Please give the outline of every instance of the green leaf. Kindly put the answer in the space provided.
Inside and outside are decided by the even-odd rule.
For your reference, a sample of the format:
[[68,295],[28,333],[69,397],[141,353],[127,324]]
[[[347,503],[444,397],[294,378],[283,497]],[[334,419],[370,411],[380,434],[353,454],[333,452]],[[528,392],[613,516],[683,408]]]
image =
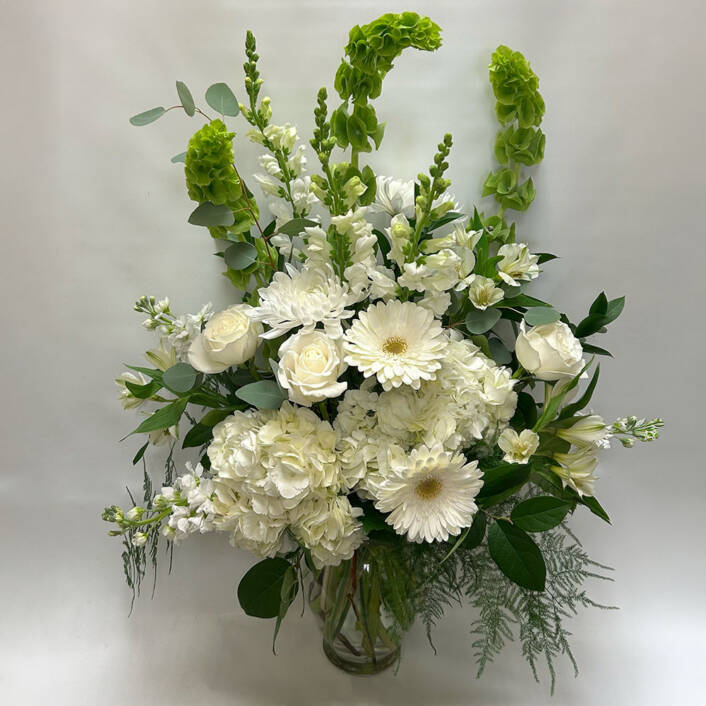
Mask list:
[[520,391],[518,395],[516,411],[515,415],[512,420],[513,428],[520,430],[527,428],[531,429],[537,421],[537,405],[533,397],[528,392]]
[[214,409],[205,414],[199,423],[208,427],[212,427],[233,413],[233,410],[229,409]]
[[292,569],[291,563],[282,558],[268,558],[254,565],[242,578],[237,589],[238,600],[242,608],[247,615],[266,619],[278,617],[280,611],[282,590],[287,572]]
[[158,380],[151,380],[151,381],[143,385],[136,384],[129,381],[125,381],[125,386],[136,399],[146,399],[150,397],[160,390],[162,386],[161,382]]
[[183,163],[185,162],[186,152],[182,152],[172,157],[170,161],[175,164],[178,163]]
[[564,518],[571,508],[571,504],[552,496],[540,496],[531,498],[517,504],[511,512],[511,519],[514,525],[527,532],[540,532],[548,530],[558,525]]
[[604,315],[607,313],[608,301],[606,296],[604,292],[601,292],[594,301],[591,305],[589,310],[589,314],[597,314]]
[[163,373],[161,370],[129,365],[126,364],[126,367],[130,369],[141,373],[152,379],[161,381]]
[[278,409],[286,398],[286,396],[276,382],[269,380],[264,380],[248,384],[236,391],[236,396],[249,404],[261,409]]
[[272,647],[273,654],[276,654],[275,646],[277,637],[283,620],[291,604],[294,600],[300,587],[294,567],[290,565],[284,576],[281,589],[280,600],[280,605],[274,629]]
[[165,371],[163,375],[163,382],[166,387],[178,394],[185,393],[191,390],[196,382],[199,373],[187,363],[178,363]]
[[527,465],[505,463],[484,470],[483,479],[484,484],[477,496],[479,506],[486,508],[501,502],[521,488],[529,477],[529,469]]
[[176,89],[183,108],[187,115],[191,117],[195,114],[195,105],[192,94],[186,85],[180,81],[176,81]]
[[586,507],[594,514],[609,524],[611,524],[609,516],[595,497],[591,496],[578,497],[578,502]]
[[222,226],[228,227],[233,225],[235,221],[234,215],[231,209],[225,204],[216,205],[209,202],[204,202],[197,207],[190,215],[188,221],[190,224],[209,227]]
[[476,512],[476,513],[469,531],[463,543],[464,549],[471,549],[479,546],[482,542],[485,536],[487,521],[486,514],[480,510]]
[[600,330],[606,324],[606,316],[599,314],[590,314],[578,324],[575,330],[574,335],[578,338],[583,338],[594,334]]
[[584,352],[591,353],[597,355],[602,355],[610,357],[613,357],[611,353],[607,350],[603,348],[593,345],[594,344],[583,343],[582,346]]
[[257,260],[257,251],[255,247],[249,243],[243,242],[238,242],[229,246],[224,253],[224,259],[229,268],[237,271],[246,269]]
[[496,305],[499,308],[535,307],[551,307],[551,305],[533,297],[523,294],[519,294],[511,297],[507,297]]
[[203,424],[197,423],[188,431],[184,438],[182,445],[182,449],[189,448],[199,447],[209,442],[212,438],[212,428]]
[[528,309],[524,317],[526,322],[531,326],[539,326],[553,323],[559,320],[560,316],[559,312],[552,308],[547,306],[542,306]]
[[538,257],[538,264],[542,264],[551,260],[558,259],[558,256],[548,253],[535,253]]
[[546,579],[546,567],[541,552],[535,543],[524,531],[505,520],[497,520],[491,527],[488,534],[488,543],[489,553],[499,568],[510,580],[523,587],[532,590],[544,591]]
[[227,84],[220,82],[212,85],[206,90],[205,98],[208,105],[222,115],[237,116],[239,112],[239,107],[238,102],[233,92]]
[[160,118],[167,111],[162,107],[157,107],[152,109],[151,109],[133,116],[129,120],[130,123],[135,126],[143,126],[153,122]]
[[138,451],[134,457],[131,465],[136,465],[144,456],[145,452],[149,445],[149,441],[147,441]]
[[502,341],[496,338],[491,338],[488,343],[492,359],[499,365],[506,365],[510,363],[512,359],[512,355],[503,343]]
[[370,503],[364,503],[362,505],[364,512],[363,516],[360,518],[364,529],[366,533],[378,530],[385,530],[390,528],[385,519],[386,515],[379,511]]
[[607,306],[606,319],[604,325],[606,325],[617,319],[622,312],[624,308],[625,302],[625,296],[609,301]]
[[177,424],[187,404],[187,399],[178,399],[171,403],[163,407],[146,419],[131,433],[146,433],[157,430],[168,428]]
[[590,360],[569,383],[564,387],[560,393],[550,398],[537,422],[533,427],[533,431],[538,432],[547,424],[553,420],[561,404],[566,396],[578,383],[581,376],[591,364]]
[[598,381],[600,370],[600,365],[597,365],[596,369],[589,384],[581,397],[576,402],[566,406],[561,412],[558,418],[560,419],[566,419],[575,415],[579,411],[585,408],[590,401]]
[[485,310],[472,309],[467,315],[465,321],[465,325],[468,331],[473,334],[482,334],[490,330],[497,323],[501,316],[500,310],[493,308],[489,308]]
[[488,358],[492,358],[492,355],[487,337],[483,335],[471,335],[470,339]]
[[305,218],[295,218],[282,225],[277,231],[278,233],[287,235],[291,237],[296,236],[302,233],[306,227],[313,227],[321,225],[316,221]]

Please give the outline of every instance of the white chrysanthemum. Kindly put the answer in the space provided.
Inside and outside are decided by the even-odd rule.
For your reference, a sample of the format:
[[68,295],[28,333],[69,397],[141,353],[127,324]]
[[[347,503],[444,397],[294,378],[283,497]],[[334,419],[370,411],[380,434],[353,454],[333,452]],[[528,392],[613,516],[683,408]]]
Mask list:
[[537,278],[539,273],[538,260],[538,256],[531,254],[527,245],[520,243],[509,243],[499,247],[498,254],[502,258],[497,264],[498,272],[499,276],[508,284],[512,286],[516,286],[523,280],[531,280]]
[[464,527],[470,526],[477,509],[475,498],[483,484],[482,475],[477,466],[477,461],[467,462],[464,456],[445,451],[440,444],[431,448],[420,446],[407,455],[400,447],[392,447],[387,454],[382,471],[384,479],[376,491],[375,506],[381,511],[390,513],[387,520],[398,534],[405,535],[409,541],[419,542],[446,541],[451,536],[457,536]]
[[344,349],[346,353],[345,361],[361,370],[366,378],[375,375],[385,391],[406,384],[418,389],[422,380],[432,380],[441,363],[448,341],[440,325],[431,312],[413,303],[393,300],[386,303],[379,302],[360,314],[345,335]]
[[341,561],[350,559],[355,551],[362,543],[365,538],[361,522],[357,518],[363,514],[362,508],[353,508],[346,496],[314,496],[300,507],[300,515],[292,527],[295,536],[309,550],[317,568],[332,565],[338,565]]
[[503,431],[498,439],[498,447],[505,453],[503,460],[509,463],[526,464],[530,458],[537,450],[539,443],[539,437],[535,432],[529,429],[522,430],[519,434],[514,429],[508,428]]
[[302,332],[311,332],[318,323],[322,323],[327,334],[332,338],[339,338],[342,334],[341,320],[352,316],[353,312],[345,308],[351,303],[350,292],[335,274],[330,266],[319,268],[305,267],[301,272],[287,263],[287,272],[276,272],[268,287],[259,290],[260,302],[250,313],[251,319],[265,323],[272,328],[261,336],[268,339],[276,338],[299,326],[303,326]]

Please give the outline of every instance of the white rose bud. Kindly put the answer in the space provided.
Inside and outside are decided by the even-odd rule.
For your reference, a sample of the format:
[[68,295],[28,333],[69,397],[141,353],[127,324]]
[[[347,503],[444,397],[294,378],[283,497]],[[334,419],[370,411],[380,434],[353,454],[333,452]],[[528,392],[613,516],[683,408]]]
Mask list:
[[343,360],[342,339],[335,340],[327,336],[323,331],[315,330],[308,333],[299,333],[291,337],[280,346],[279,353],[280,359],[278,373],[278,379],[281,386],[288,391],[289,399],[298,404],[309,407],[314,403],[341,395],[347,387],[346,382],[337,382],[337,379],[347,367]]
[[584,366],[584,362],[582,358],[583,352],[580,342],[576,339],[567,325],[562,322],[558,322],[537,326],[525,331],[525,321],[520,324],[521,332],[516,340],[515,352],[518,360],[525,370],[544,381],[553,381],[576,376]]
[[264,331],[261,324],[253,321],[249,318],[250,306],[242,304],[232,306],[212,316],[202,333],[195,338],[188,351],[188,359],[193,368],[205,373],[219,373],[230,367],[240,365],[254,356],[257,347],[259,335]]

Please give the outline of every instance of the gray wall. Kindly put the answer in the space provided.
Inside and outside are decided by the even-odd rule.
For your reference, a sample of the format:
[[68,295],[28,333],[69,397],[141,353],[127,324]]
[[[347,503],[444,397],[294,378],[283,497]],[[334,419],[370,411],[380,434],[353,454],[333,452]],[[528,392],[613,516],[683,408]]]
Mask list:
[[[410,634],[399,674],[357,681],[326,665],[311,618],[286,620],[276,657],[270,652],[271,624],[245,618],[236,603],[233,586],[252,560],[217,536],[196,538],[177,550],[171,578],[161,571],[155,600],[143,597],[128,620],[129,595],[121,581],[118,543],[108,538],[98,515],[105,504],[124,500],[124,485],[140,483],[129,463],[139,441],[116,442],[134,422],[117,404],[112,378],[153,342],[130,307],[140,293],[169,294],[177,310],[194,310],[207,300],[223,306],[230,295],[206,233],[185,224],[190,209],[179,168],[168,163],[197,125],[175,112],[148,128],[131,128],[126,117],[156,104],[171,105],[177,77],[199,94],[214,80],[240,87],[244,29],[257,32],[267,95],[272,95],[276,121],[293,121],[308,135],[316,89],[331,82],[349,27],[388,10],[414,9],[429,13],[444,29],[444,47],[435,55],[413,53],[400,58],[377,109],[389,125],[384,147],[370,160],[379,171],[409,178],[428,166],[438,138],[449,129],[456,137],[450,173],[457,197],[470,206],[489,167],[495,128],[485,70],[491,50],[501,42],[520,49],[531,59],[547,103],[547,156],[536,177],[537,200],[518,228],[535,249],[561,255],[532,290],[577,318],[598,291],[629,296],[625,313],[602,341],[616,356],[605,364],[594,406],[610,419],[623,414],[663,415],[668,425],[659,444],[606,452],[597,492],[614,519],[612,528],[579,511],[573,525],[595,558],[616,567],[615,583],[595,586],[594,595],[622,610],[586,613],[573,623],[579,680],[563,664],[556,704],[700,704],[704,620],[703,473],[703,260],[704,82],[704,2],[522,0],[417,2],[104,0],[2,2],[0,65],[2,73],[2,313],[4,345],[0,349],[3,385],[0,541],[2,545],[0,688],[3,703],[122,703],[135,698],[146,704],[546,704],[547,689],[534,685],[515,646],[477,682],[472,675],[468,614],[455,610],[436,633],[438,656],[432,654],[419,627]],[[237,157],[246,174],[255,168],[255,151],[245,144]]]

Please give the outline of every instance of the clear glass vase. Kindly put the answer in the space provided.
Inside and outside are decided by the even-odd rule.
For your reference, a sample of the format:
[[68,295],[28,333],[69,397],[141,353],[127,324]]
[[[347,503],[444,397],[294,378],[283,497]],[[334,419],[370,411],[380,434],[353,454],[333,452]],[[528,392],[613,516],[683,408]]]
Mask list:
[[334,567],[327,567],[313,575],[308,596],[310,607],[319,620],[323,635],[323,650],[331,663],[349,673],[359,675],[371,675],[379,673],[397,662],[399,658],[402,634],[385,608],[383,598],[382,566],[377,556],[365,545],[358,549],[352,558]]

